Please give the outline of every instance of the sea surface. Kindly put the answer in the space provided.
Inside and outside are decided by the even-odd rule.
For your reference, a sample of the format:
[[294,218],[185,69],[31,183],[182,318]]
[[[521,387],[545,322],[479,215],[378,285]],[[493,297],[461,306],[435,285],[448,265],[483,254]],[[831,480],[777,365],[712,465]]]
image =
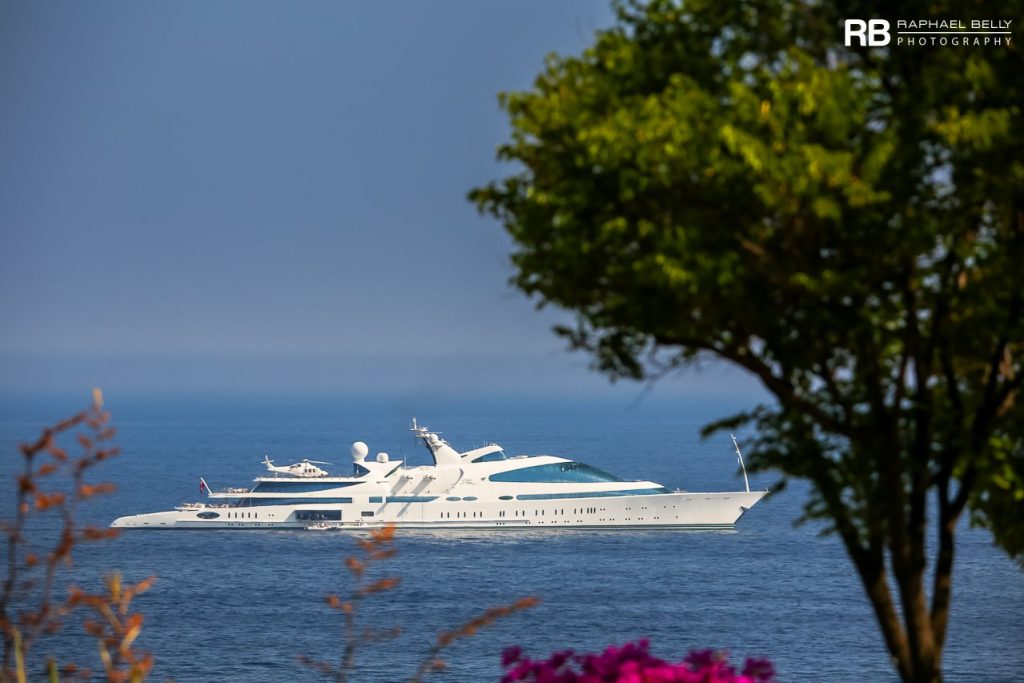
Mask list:
[[[746,656],[767,656],[775,662],[782,681],[895,681],[869,606],[840,542],[813,524],[793,526],[808,495],[805,485],[795,482],[753,508],[732,532],[517,530],[462,532],[399,531],[397,555],[383,564],[381,576],[401,576],[398,589],[366,599],[357,615],[362,625],[378,629],[401,626],[400,638],[360,649],[354,682],[406,681],[439,630],[455,627],[487,608],[530,595],[541,598],[540,607],[502,620],[446,652],[447,667],[433,681],[499,681],[501,650],[516,643],[535,657],[566,649],[588,651],[647,637],[656,655],[676,660],[693,648],[726,649],[737,662]],[[355,551],[356,533],[294,531],[139,531],[77,550],[75,566],[58,581],[97,588],[104,573],[117,568],[129,582],[156,575],[156,584],[133,604],[146,615],[139,646],[156,656],[155,681],[322,681],[319,673],[298,663],[299,656],[337,661],[342,647],[340,615],[324,604],[327,593],[347,594],[352,584],[342,560]],[[406,432],[415,406],[313,398],[166,400],[109,397],[123,455],[95,473],[119,486],[116,493],[82,507],[80,518],[103,526],[119,515],[168,509],[197,498],[200,475],[215,488],[245,485],[260,472],[264,453],[282,464],[303,458],[332,461],[335,471],[348,471],[350,443],[357,440],[418,465],[428,460]],[[700,440],[699,427],[741,405],[594,406],[548,400],[510,404],[470,402],[421,407],[416,417],[462,450],[494,441],[511,453],[551,453],[579,459],[631,479],[649,479],[688,490],[735,490],[743,486],[727,433]],[[945,662],[947,681],[1024,681],[1024,573],[991,544],[988,533],[963,526],[955,569],[954,604]],[[10,518],[17,443],[32,438],[43,424],[72,411],[74,402],[53,399],[0,402],[0,444],[3,454],[2,517]],[[94,643],[72,622],[59,635],[41,641],[34,653],[99,667]],[[37,520],[30,534],[38,541],[53,537],[55,520]],[[776,474],[752,474],[751,487],[773,486]]]

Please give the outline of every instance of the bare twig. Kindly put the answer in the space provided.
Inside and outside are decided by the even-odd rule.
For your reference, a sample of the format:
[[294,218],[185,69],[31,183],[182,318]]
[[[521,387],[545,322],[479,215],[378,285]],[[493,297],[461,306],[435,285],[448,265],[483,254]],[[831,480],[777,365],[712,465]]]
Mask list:
[[439,633],[433,645],[421,662],[413,676],[409,679],[409,683],[422,683],[429,674],[446,668],[447,664],[441,657],[442,652],[459,639],[471,637],[481,629],[491,625],[498,620],[527,609],[537,606],[540,602],[539,598],[527,596],[507,605],[490,608],[451,631],[443,631]]
[[[88,499],[115,490],[111,483],[89,484],[84,477],[92,467],[118,454],[119,449],[108,444],[116,432],[109,424],[110,414],[104,410],[102,393],[98,389],[93,391],[93,403],[91,407],[44,429],[34,442],[20,444],[24,467],[16,477],[17,489],[13,519],[2,521],[2,533],[6,535],[7,561],[0,599],[0,630],[3,636],[3,658],[0,664],[0,679],[24,678],[30,650],[40,636],[54,633],[61,628],[63,618],[78,605],[72,597],[63,601],[53,598],[60,566],[70,566],[73,548],[79,543],[107,539],[116,535],[117,531],[77,525],[76,516],[79,505]],[[62,523],[53,547],[42,553],[34,552],[26,533],[26,524],[31,515],[57,514]],[[58,437],[75,431],[82,455],[72,459],[58,443]],[[64,486],[43,487],[61,474],[66,476]],[[69,674],[78,671],[74,665],[66,665],[64,671]],[[56,672],[56,663],[46,668]]]

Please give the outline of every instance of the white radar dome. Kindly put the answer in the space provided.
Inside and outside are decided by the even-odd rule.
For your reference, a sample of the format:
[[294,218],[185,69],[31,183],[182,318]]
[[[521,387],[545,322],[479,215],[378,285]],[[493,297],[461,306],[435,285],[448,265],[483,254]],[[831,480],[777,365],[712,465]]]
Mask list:
[[376,455],[376,461],[379,463],[385,463],[389,461],[389,455],[385,452],[381,452]]
[[362,461],[367,455],[369,451],[367,444],[360,441],[352,443],[351,452],[354,461]]

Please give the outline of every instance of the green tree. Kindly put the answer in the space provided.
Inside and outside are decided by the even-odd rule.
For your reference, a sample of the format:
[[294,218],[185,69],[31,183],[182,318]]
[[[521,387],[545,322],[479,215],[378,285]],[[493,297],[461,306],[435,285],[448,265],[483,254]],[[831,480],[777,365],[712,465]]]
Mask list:
[[537,300],[576,312],[577,326],[560,329],[574,347],[592,352],[597,368],[614,378],[648,378],[712,355],[755,375],[776,400],[710,428],[752,421],[756,426],[755,464],[811,481],[814,492],[805,512],[839,534],[863,582],[892,659],[903,681],[939,681],[948,622],[957,524],[967,509],[1012,556],[1024,551],[1024,408],[1017,393],[1024,377],[1024,127],[1021,122],[1024,64],[1018,46],[897,46],[879,48],[843,47],[843,18],[1020,19],[1024,10],[1019,0],[998,6],[998,17],[974,2],[905,3],[765,0],[654,2],[617,5],[617,23],[580,56],[550,57],[531,90],[500,95],[513,129],[498,158],[517,164],[513,175],[472,191],[469,198],[502,222],[514,240],[514,284]]

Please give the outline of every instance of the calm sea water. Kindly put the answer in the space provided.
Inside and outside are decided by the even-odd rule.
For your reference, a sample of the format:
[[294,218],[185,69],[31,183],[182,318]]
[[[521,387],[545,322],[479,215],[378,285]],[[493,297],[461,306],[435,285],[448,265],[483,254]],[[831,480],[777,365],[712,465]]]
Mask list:
[[[365,625],[381,629],[400,624],[404,634],[396,641],[360,651],[357,681],[405,681],[437,631],[460,623],[485,608],[531,594],[542,598],[542,606],[501,622],[449,651],[450,668],[435,679],[453,681],[497,681],[501,649],[517,643],[536,656],[567,648],[588,651],[646,636],[659,656],[676,659],[692,648],[711,647],[774,659],[784,681],[894,681],[869,607],[840,543],[813,525],[793,528],[807,490],[797,483],[753,508],[734,532],[614,531],[399,532],[399,554],[387,563],[387,573],[403,577],[400,589],[368,600],[361,615]],[[326,593],[344,594],[351,584],[341,561],[353,548],[355,536],[343,533],[227,532],[135,532],[78,553],[73,580],[94,587],[107,569],[120,569],[131,582],[156,574],[158,583],[135,603],[147,617],[140,644],[156,656],[156,680],[316,681],[320,677],[297,663],[297,655],[333,660],[341,650],[340,620],[322,601]],[[258,473],[264,453],[282,463],[305,457],[330,461],[347,470],[349,444],[356,439],[418,463],[427,460],[406,434],[409,406],[354,407],[332,400],[159,402],[123,399],[112,404],[124,456],[103,471],[119,492],[84,509],[82,517],[104,525],[118,515],[166,509],[197,496],[201,474],[215,487],[243,485]],[[496,440],[513,453],[555,453],[583,460],[629,478],[644,478],[691,490],[725,490],[742,486],[727,434],[700,441],[699,426],[728,412],[722,407],[595,409],[549,403],[542,405],[444,407],[416,415],[462,450]],[[949,681],[1024,681],[1024,575],[979,531],[965,528],[960,534],[953,615],[945,664]],[[0,415],[5,488],[0,500],[8,516],[16,444],[71,407],[60,401],[7,402]],[[62,660],[98,665],[93,644],[74,626],[40,646]],[[773,484],[774,475],[752,475],[752,488]],[[52,524],[42,523],[36,537],[52,533]]]

